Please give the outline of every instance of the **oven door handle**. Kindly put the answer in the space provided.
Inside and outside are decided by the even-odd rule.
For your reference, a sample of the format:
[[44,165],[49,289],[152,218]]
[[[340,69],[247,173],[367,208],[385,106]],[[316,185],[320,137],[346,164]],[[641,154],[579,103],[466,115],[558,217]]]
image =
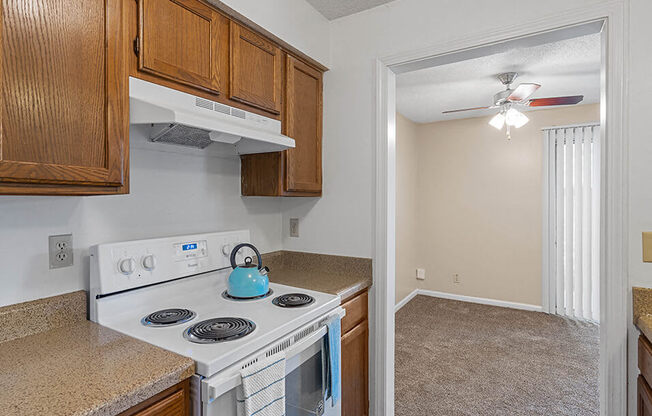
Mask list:
[[[242,381],[240,373],[236,372],[237,373],[214,380],[208,381],[205,386],[208,390],[206,391],[209,402],[211,402],[223,394],[241,385]],[[298,343],[293,345],[285,350],[286,357],[286,361],[288,361],[324,337],[328,333],[327,326],[324,325],[310,335],[303,339]],[[341,319],[346,313],[344,309],[340,309],[337,313]],[[332,319],[333,315],[326,319]]]

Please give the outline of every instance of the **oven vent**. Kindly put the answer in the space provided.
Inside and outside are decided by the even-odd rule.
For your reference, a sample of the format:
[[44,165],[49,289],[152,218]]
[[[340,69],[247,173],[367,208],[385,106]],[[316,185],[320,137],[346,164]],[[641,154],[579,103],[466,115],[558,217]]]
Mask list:
[[257,363],[258,361],[258,357],[257,357],[247,362],[241,366],[241,369],[244,369],[251,366],[252,365]]
[[291,337],[280,342],[275,344],[263,353],[245,363],[241,367],[242,370],[252,365],[257,363],[260,359],[264,358],[268,358],[280,352],[285,350],[294,345],[301,340],[305,338],[313,333],[318,330],[320,326],[319,323],[316,323],[311,326],[303,330]]
[[288,339],[275,346],[266,352],[266,357],[269,357],[277,353],[286,349],[292,344],[291,339]]
[[294,343],[295,343],[306,337],[316,330],[318,325],[316,324],[311,327],[307,328],[302,331],[298,333],[293,337]]

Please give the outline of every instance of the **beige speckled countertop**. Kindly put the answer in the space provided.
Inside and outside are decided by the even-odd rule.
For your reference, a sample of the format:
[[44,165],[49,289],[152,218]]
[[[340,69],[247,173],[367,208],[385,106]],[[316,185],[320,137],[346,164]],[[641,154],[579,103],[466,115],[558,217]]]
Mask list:
[[633,313],[634,323],[643,334],[652,342],[652,289],[648,288],[634,287],[632,288],[633,304]]
[[286,251],[280,251],[263,255],[263,263],[270,268],[269,277],[271,282],[338,295],[344,300],[358,292],[372,286],[372,266],[371,259],[336,256]]
[[[55,325],[40,332],[0,343],[0,413],[14,416],[29,415],[115,415],[190,377],[195,371],[193,360],[159,348],[83,319],[77,315],[66,325]],[[60,309],[54,304],[48,308],[53,323],[60,323]],[[63,295],[69,301],[61,301],[59,297],[49,298],[70,310],[70,296],[79,298],[78,294]],[[45,300],[29,303],[38,306],[37,310],[42,310]],[[34,307],[15,306],[34,313]],[[27,317],[18,320],[23,324],[30,325]],[[7,330],[15,334],[15,329],[2,327],[2,331]],[[7,313],[13,307],[4,307],[2,312]]]

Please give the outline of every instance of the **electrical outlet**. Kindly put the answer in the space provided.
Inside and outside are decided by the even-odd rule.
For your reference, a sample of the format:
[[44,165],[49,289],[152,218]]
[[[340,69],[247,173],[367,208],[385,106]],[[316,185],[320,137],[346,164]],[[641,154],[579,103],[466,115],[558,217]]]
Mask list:
[[299,237],[299,219],[297,218],[290,218],[290,237]]
[[49,236],[49,265],[50,269],[68,267],[73,265],[73,253],[72,234],[66,234],[64,235],[57,235]]
[[425,280],[425,269],[421,268],[417,268],[416,271],[416,279],[419,280]]
[[453,274],[453,283],[458,284],[462,283],[461,282],[461,280],[459,274],[455,273],[457,274]]
[[652,262],[652,232],[643,232],[642,234],[643,240],[642,238],[643,258],[643,262],[648,262],[648,263]]

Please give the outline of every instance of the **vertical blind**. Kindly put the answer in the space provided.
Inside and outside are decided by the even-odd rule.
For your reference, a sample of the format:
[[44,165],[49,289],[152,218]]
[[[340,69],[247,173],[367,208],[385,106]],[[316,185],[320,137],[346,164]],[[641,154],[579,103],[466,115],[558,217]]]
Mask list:
[[549,210],[550,254],[549,281],[548,288],[551,300],[550,311],[557,314],[584,320],[599,321],[600,210],[600,128],[598,124],[590,124],[557,128],[543,129],[549,151]]

